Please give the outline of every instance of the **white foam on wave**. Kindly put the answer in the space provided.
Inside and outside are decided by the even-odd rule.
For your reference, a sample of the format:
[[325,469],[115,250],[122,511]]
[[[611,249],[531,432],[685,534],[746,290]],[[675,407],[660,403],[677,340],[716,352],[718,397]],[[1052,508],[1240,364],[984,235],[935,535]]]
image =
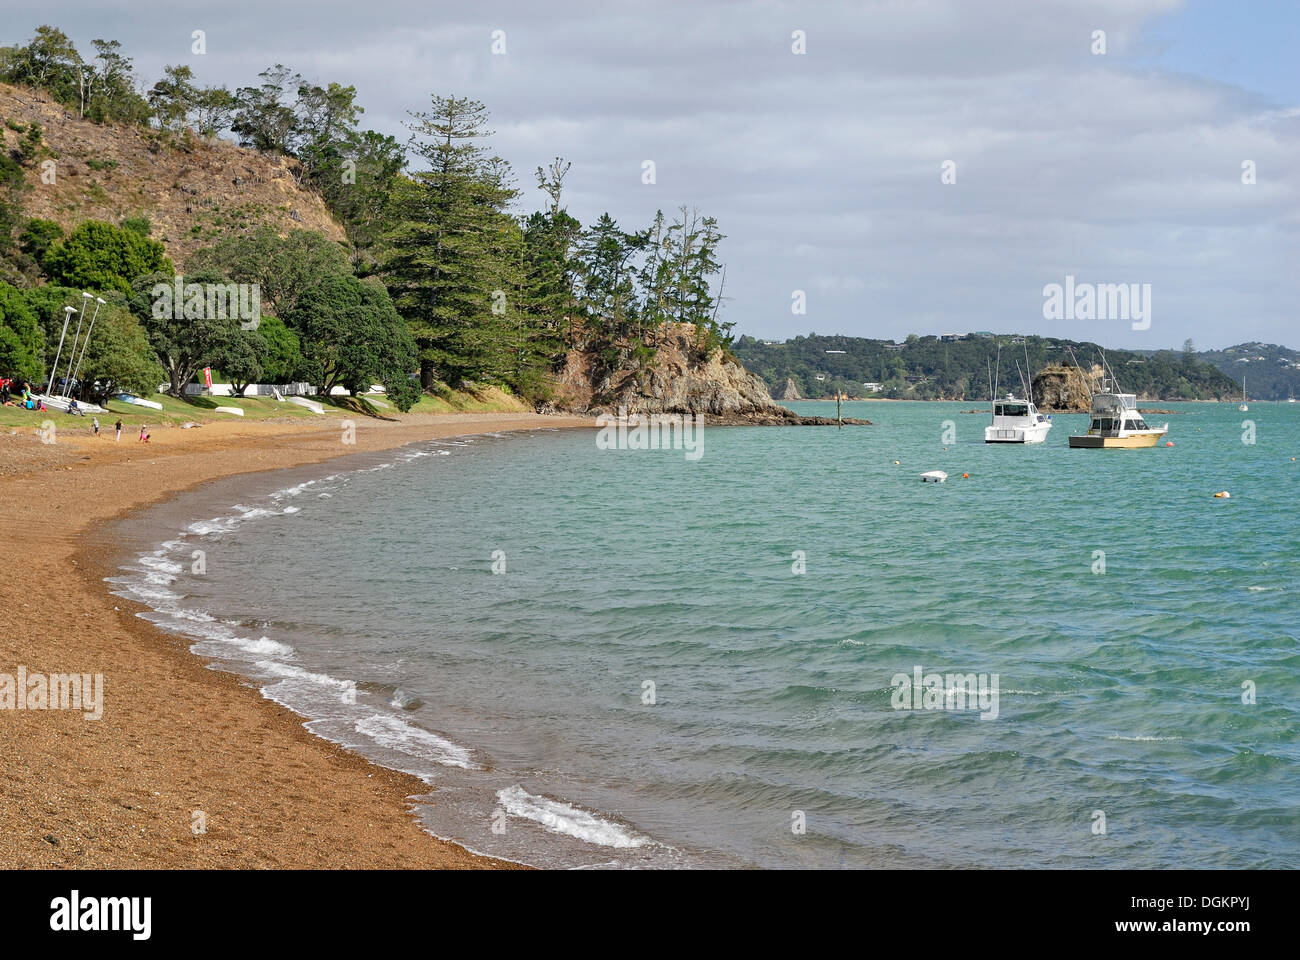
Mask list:
[[1116,734],[1106,738],[1109,740],[1116,740],[1138,742],[1165,741],[1177,741],[1183,739],[1178,736],[1170,736],[1166,737],[1158,736],[1126,736]]
[[510,815],[534,821],[549,831],[573,837],[588,843],[617,848],[631,848],[644,846],[654,842],[618,824],[603,820],[590,813],[569,804],[530,794],[518,785],[497,791],[497,798],[502,808]]
[[1284,588],[1277,586],[1248,586],[1247,590],[1253,593],[1278,591]]
[[292,665],[269,660],[260,660],[255,663],[257,669],[285,680],[301,681],[342,692],[347,692],[355,689],[354,683],[350,681],[340,680],[327,674],[317,673]]
[[480,769],[479,765],[472,762],[469,750],[428,731],[397,718],[383,715],[375,715],[355,722],[355,729],[383,747],[444,766],[451,766],[466,769]]

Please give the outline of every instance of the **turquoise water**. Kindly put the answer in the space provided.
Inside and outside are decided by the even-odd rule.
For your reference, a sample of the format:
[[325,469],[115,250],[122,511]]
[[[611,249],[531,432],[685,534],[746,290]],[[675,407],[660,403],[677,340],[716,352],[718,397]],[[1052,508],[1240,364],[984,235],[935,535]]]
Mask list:
[[[150,601],[157,622],[194,637],[197,652],[259,680],[268,695],[311,717],[314,731],[426,779],[435,792],[418,813],[428,829],[477,849],[538,864],[578,866],[1229,867],[1291,866],[1300,852],[1296,512],[1300,448],[1300,406],[1167,404],[1173,448],[1088,452],[1065,447],[1085,418],[1059,415],[1046,445],[986,446],[970,403],[850,403],[844,413],[876,422],[860,428],[706,428],[698,462],[677,451],[598,451],[590,431],[503,435],[429,444],[242,486],[211,488],[183,507],[202,520],[154,545],[126,570],[116,589]],[[998,675],[997,717],[971,709],[894,709],[894,676],[922,672]],[[207,573],[189,573],[192,550],[205,549]],[[921,484],[919,472],[947,470],[947,484]],[[1255,423],[1255,443],[1242,443],[1244,419]]]

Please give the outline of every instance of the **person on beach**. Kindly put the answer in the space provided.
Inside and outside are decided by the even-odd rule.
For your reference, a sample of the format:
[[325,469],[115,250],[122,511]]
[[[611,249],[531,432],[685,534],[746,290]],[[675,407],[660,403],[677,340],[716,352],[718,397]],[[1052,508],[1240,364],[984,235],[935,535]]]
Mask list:
[[139,438],[139,442],[149,442],[150,437],[146,430],[146,425],[142,423]]
[[93,432],[94,436],[98,436],[100,432],[100,425],[97,417],[92,417]]
[[116,435],[115,438],[115,442],[120,442],[120,439],[123,428],[123,424],[119,417],[115,424]]

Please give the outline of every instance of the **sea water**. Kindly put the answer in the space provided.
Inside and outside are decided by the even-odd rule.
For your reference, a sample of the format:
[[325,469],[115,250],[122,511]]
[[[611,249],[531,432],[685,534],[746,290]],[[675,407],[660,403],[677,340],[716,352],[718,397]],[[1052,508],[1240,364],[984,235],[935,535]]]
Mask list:
[[[851,403],[845,415],[870,417],[873,427],[706,427],[699,460],[673,450],[601,450],[589,429],[487,435],[425,443],[296,471],[220,482],[133,522],[143,545],[112,588],[151,606],[145,617],[195,640],[195,653],[249,677],[318,733],[430,785],[416,812],[426,829],[476,850],[547,867],[1256,867],[1293,865],[1300,850],[1300,643],[1297,623],[1300,408],[1283,404],[1151,404],[1169,409],[1171,447],[1131,451],[1068,450],[1067,435],[1085,428],[1085,417],[1058,415],[1043,446],[984,445],[987,403]],[[953,675],[996,682],[996,711],[951,699]],[[939,706],[900,693],[899,677],[939,676]],[[792,404],[803,413],[833,414],[833,404]],[[922,484],[920,472],[946,470],[946,484]]]

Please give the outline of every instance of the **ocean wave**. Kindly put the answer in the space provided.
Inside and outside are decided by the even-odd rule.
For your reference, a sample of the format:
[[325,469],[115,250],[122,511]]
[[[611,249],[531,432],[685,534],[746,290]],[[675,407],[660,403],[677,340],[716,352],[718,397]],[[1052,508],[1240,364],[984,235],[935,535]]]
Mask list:
[[645,846],[654,843],[650,839],[639,835],[618,824],[601,819],[590,813],[569,804],[530,794],[518,785],[497,791],[497,798],[502,808],[510,815],[534,821],[550,831],[573,837],[588,843],[616,848],[632,848]]
[[394,717],[382,715],[375,715],[355,722],[355,729],[383,747],[444,766],[451,766],[466,769],[482,769],[471,760],[470,751],[433,733]]

